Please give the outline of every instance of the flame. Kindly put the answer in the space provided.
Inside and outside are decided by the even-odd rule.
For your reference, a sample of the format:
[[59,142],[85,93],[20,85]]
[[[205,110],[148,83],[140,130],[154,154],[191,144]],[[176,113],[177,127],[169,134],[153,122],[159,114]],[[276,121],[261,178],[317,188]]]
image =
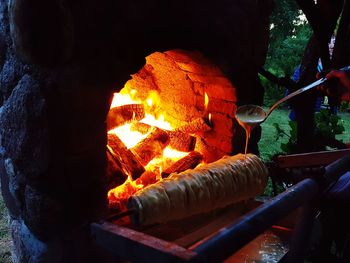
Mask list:
[[126,208],[126,203],[129,197],[139,190],[141,190],[145,186],[138,180],[133,181],[130,175],[129,174],[127,179],[123,184],[112,189],[108,192],[108,196],[109,202],[113,204],[114,207],[120,209],[118,210],[122,210]]
[[212,117],[211,113],[208,113],[209,98],[207,93],[205,91],[204,100],[205,111],[204,115],[206,116],[204,116],[208,121],[211,126],[212,124]]
[[153,115],[149,114],[146,114],[145,118],[140,121],[140,122],[166,130],[173,130],[173,129],[170,123],[166,121],[165,120],[164,114],[161,114],[157,117]]
[[[120,106],[130,104],[139,103],[141,102],[133,98],[135,96],[137,91],[133,89],[132,89],[130,94],[114,93],[114,94],[110,109],[111,108],[112,108]],[[134,95],[131,95],[132,94]]]
[[[142,177],[134,181],[130,175],[129,175],[124,183],[108,192],[108,198],[111,206],[119,209],[120,210],[126,208],[127,199],[136,192],[143,188],[154,179],[155,180],[162,180],[161,174],[163,170],[170,166],[175,162],[188,154],[187,152],[180,152],[168,146],[163,151],[163,155],[154,159],[145,166],[146,173],[149,172],[148,177],[151,173],[155,177],[151,180],[147,178],[143,181]],[[111,108],[129,104],[143,104],[145,108],[145,118],[139,121],[139,122],[147,124],[153,127],[157,127],[166,130],[173,130],[174,128],[166,119],[166,113],[159,111],[160,100],[159,95],[156,91],[151,91],[146,100],[142,101],[136,98],[137,91],[128,86],[126,90],[125,88],[119,93],[115,93],[112,102]],[[150,131],[144,134],[140,132],[132,130],[130,122],[107,132],[116,134],[121,139],[128,149],[133,147],[142,140],[147,137]],[[208,97],[206,94],[206,101],[208,101]]]
[[153,112],[151,111],[155,111],[158,108],[160,104],[160,100],[159,95],[157,91],[152,90],[148,95],[147,99],[146,99],[145,103],[143,103],[146,108],[148,108],[148,111]]
[[205,110],[208,110],[209,98],[207,93],[205,91],[204,102]]

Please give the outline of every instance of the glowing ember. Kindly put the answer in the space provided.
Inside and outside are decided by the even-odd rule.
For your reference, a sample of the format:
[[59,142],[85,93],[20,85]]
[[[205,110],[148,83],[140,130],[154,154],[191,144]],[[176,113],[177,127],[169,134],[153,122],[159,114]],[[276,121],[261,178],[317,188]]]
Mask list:
[[[120,93],[115,93],[112,103],[111,108],[117,107],[130,104],[134,104],[143,105],[145,114],[143,119],[136,122],[135,113],[134,111],[130,122],[109,131],[107,133],[114,133],[124,144],[127,148],[133,150],[138,147],[138,143],[148,138],[148,137],[156,127],[168,133],[175,129],[170,123],[166,121],[166,116],[164,112],[159,112],[159,107],[160,101],[158,93],[155,91],[151,91],[146,99],[142,101],[136,98],[137,92],[136,90],[126,86]],[[157,155],[144,167],[146,171],[141,175],[142,176],[134,181],[129,174],[126,181],[121,185],[113,189],[108,192],[108,198],[111,206],[120,210],[124,209],[127,201],[129,197],[139,190],[150,184],[162,179],[161,173],[173,165],[177,161],[188,155],[188,152],[180,152],[168,146],[162,150],[161,156]],[[209,98],[206,92],[204,98],[205,116],[211,123],[211,115],[208,111]],[[135,128],[135,122],[139,129]],[[139,130],[141,126],[143,129]]]
[[113,207],[117,209],[122,210],[126,208],[125,206],[128,199],[128,198],[136,192],[144,187],[144,185],[137,180],[133,181],[131,177],[132,176],[128,176],[127,180],[121,185],[115,188],[110,190],[108,193],[108,198],[110,203]]
[[[163,155],[155,158],[150,161],[145,168],[146,172],[146,176],[145,176],[133,181],[130,175],[122,185],[108,191],[108,197],[109,201],[112,207],[120,209],[124,209],[128,198],[137,191],[143,188],[148,184],[161,179],[161,175],[162,171],[174,163],[188,154],[187,152],[180,152],[168,146],[163,151]],[[128,88],[128,94],[120,93],[115,93],[112,103],[111,108],[129,104],[143,104],[145,109],[145,118],[139,121],[139,123],[148,125],[151,127],[157,127],[163,130],[171,131],[173,128],[171,124],[165,120],[165,113],[158,112],[158,106],[160,102],[157,92],[150,92],[148,98],[143,102],[139,100],[135,99],[136,90]],[[122,141],[128,149],[132,148],[149,135],[152,129],[144,133],[139,132],[132,129],[132,123],[127,123],[107,132],[116,134]]]

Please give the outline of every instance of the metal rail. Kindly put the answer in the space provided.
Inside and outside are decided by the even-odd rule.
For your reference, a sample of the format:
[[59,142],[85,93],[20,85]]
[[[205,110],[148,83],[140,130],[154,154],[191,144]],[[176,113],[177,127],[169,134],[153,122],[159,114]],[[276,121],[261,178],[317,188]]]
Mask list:
[[[291,211],[304,204],[308,204],[311,201],[328,186],[346,172],[350,170],[350,155],[348,155],[334,162],[326,167],[326,171],[324,175],[316,179],[305,179],[256,209],[245,215],[242,220],[223,229],[194,249],[197,254],[196,260],[208,262],[221,262],[244,246],[279,220],[288,215]],[[299,234],[295,240],[306,238],[302,234],[307,224],[302,224],[298,230]],[[298,259],[301,254],[295,253],[291,253],[292,256],[298,254]],[[298,250],[297,246],[291,248]],[[311,213],[306,212],[310,215],[305,217],[309,218]]]

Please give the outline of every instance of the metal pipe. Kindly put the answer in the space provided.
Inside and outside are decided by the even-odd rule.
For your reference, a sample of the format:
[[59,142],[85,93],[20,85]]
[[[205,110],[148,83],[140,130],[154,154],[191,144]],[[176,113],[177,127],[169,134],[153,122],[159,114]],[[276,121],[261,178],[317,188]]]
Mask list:
[[290,242],[290,249],[286,258],[286,262],[291,263],[303,263],[306,255],[309,248],[314,224],[316,216],[319,211],[319,203],[316,197],[315,199],[305,204],[302,208],[300,215],[296,224],[294,228],[294,233]]
[[[309,243],[311,235],[312,227],[317,213],[319,208],[319,200],[316,199],[304,205],[303,209],[295,229],[293,237],[291,241],[290,250],[286,258],[286,261],[291,263],[304,262],[304,260],[306,253],[309,248]],[[348,155],[332,163],[325,168],[325,172],[321,180],[320,185],[326,188],[326,192],[325,190],[324,193],[328,192],[337,181],[342,175],[350,170],[350,153]]]
[[[321,182],[311,179],[305,179],[269,201],[249,213],[240,221],[221,230],[215,235],[193,250],[198,253],[196,260],[211,262],[220,262],[227,258],[267,229],[273,224],[301,205],[309,202],[317,196],[321,189],[320,185],[324,188],[338,179],[341,175],[350,170],[350,154],[334,162],[326,167],[326,171],[322,178]],[[304,227],[309,224],[310,215],[314,215],[314,210],[309,207],[306,211],[305,215],[308,220],[307,224],[301,224],[300,229],[305,229]],[[303,238],[302,232],[297,239]]]
[[350,154],[348,154],[348,155],[332,163],[326,167],[326,171],[324,175],[325,181],[325,185],[327,186],[331,183],[338,180],[340,176],[349,171],[350,171]]
[[201,260],[209,262],[221,262],[234,253],[257,236],[270,227],[274,223],[288,215],[290,212],[304,203],[309,201],[318,194],[319,188],[318,183],[312,179],[305,179],[269,201],[247,214],[246,214],[242,220],[221,230],[214,236],[197,247],[193,250],[198,253],[198,260]]

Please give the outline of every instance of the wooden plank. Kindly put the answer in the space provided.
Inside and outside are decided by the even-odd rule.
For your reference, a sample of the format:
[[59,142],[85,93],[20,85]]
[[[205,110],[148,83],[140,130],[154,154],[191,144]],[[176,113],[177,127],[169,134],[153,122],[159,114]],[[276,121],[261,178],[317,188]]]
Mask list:
[[137,262],[149,262],[151,261],[155,263],[160,262],[187,262],[194,258],[197,254],[194,252],[186,249],[177,245],[130,229],[107,222],[95,223],[91,224],[91,229],[93,236],[99,245],[108,250],[112,253],[125,259]]
[[305,167],[321,166],[330,164],[340,158],[350,154],[350,149],[346,149],[342,150],[326,151],[306,153],[281,156],[278,156],[276,160],[279,167],[282,168]]

